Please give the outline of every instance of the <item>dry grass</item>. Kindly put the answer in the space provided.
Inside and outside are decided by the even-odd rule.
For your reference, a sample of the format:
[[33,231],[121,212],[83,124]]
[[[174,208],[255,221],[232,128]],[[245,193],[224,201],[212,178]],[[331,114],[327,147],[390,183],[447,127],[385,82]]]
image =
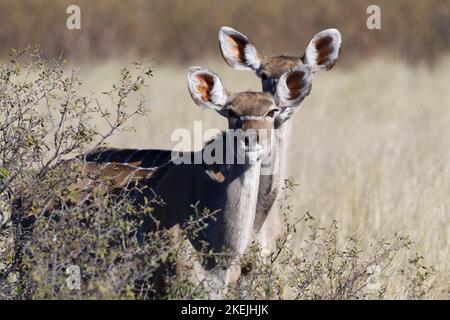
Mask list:
[[[433,276],[437,289],[429,298],[449,298],[450,276],[450,93],[447,86],[450,81],[450,58],[444,59],[432,69],[419,65],[413,67],[385,58],[362,62],[347,71],[338,65],[330,72],[316,76],[311,94],[294,120],[290,173],[300,186],[293,198],[298,215],[308,211],[322,223],[328,225],[337,220],[343,237],[354,229],[368,242],[400,232],[410,235],[416,250],[425,257],[425,261],[437,269]],[[155,77],[146,92],[151,111],[150,116],[133,121],[137,132],[120,133],[111,138],[110,144],[118,147],[171,148],[170,136],[173,130],[182,127],[192,130],[194,120],[203,120],[204,129],[211,127],[225,128],[227,122],[216,113],[199,110],[191,100],[186,89],[185,69],[173,66],[159,66],[155,68]],[[229,90],[259,89],[259,82],[252,73],[233,71],[221,61],[212,61],[201,64],[219,72]],[[87,87],[99,92],[109,87],[124,62],[111,61],[97,66],[86,67],[83,72]],[[388,297],[401,298],[403,292],[397,292],[394,278],[387,274],[390,289]],[[299,242],[306,234],[308,230],[299,228]],[[398,256],[395,263],[403,263],[407,256]]]

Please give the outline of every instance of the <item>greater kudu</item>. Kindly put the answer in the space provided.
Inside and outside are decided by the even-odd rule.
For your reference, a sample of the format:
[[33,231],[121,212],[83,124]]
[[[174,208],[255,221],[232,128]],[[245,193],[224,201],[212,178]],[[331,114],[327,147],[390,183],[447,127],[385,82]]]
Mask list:
[[[308,66],[312,73],[331,69],[337,60],[339,55],[341,44],[341,36],[339,31],[335,29],[329,29],[321,31],[312,38],[302,56],[289,56],[285,55],[275,56],[265,56],[261,54],[245,35],[229,27],[222,27],[219,32],[219,42],[222,54],[227,64],[238,70],[252,70],[261,80],[263,91],[276,95],[277,85],[283,74],[287,71],[297,66]],[[268,169],[263,167],[259,188],[257,209],[254,228],[257,235],[257,240],[263,250],[271,248],[280,234],[282,225],[282,218],[278,206],[274,204],[280,192],[287,169],[287,161],[289,153],[289,144],[292,128],[292,121],[288,121],[296,111],[300,109],[298,104],[293,107],[287,108],[276,116],[275,123],[275,136],[277,148]]]
[[[193,215],[192,205],[197,203],[202,207],[214,211],[219,211],[215,221],[211,220],[198,239],[191,239],[193,248],[198,248],[200,242],[208,244],[210,249],[217,253],[227,253],[226,268],[213,276],[226,285],[236,280],[240,274],[240,269],[234,262],[245,251],[252,239],[258,196],[261,162],[271,154],[273,137],[272,133],[275,127],[277,116],[288,113],[284,119],[289,119],[292,110],[309,94],[311,87],[311,68],[307,66],[299,66],[288,71],[281,76],[274,94],[261,92],[244,92],[231,94],[227,93],[218,75],[206,69],[198,67],[190,67],[188,74],[188,86],[192,99],[201,107],[214,110],[228,119],[229,129],[208,144],[201,151],[182,154],[183,159],[199,159],[195,156],[200,154],[200,163],[182,163],[176,157],[152,170],[123,164],[119,164],[88,162],[87,171],[116,177],[113,188],[125,188],[130,180],[144,187],[142,192],[133,194],[136,205],[146,204],[156,193],[167,205],[155,207],[151,217],[144,216],[142,235],[157,228],[176,229]],[[205,160],[205,154],[210,155],[212,150],[216,153],[225,150],[220,160],[212,163]],[[201,276],[208,274],[201,267],[196,267]],[[206,265],[207,270],[214,265]],[[219,148],[213,146],[217,143]]]
[[[209,70],[193,66],[188,73],[188,81],[189,91],[194,101],[201,107],[214,110],[228,119],[229,129],[201,150],[201,163],[173,163],[164,172],[153,187],[154,191],[168,205],[155,208],[154,216],[165,228],[170,228],[185,221],[192,213],[191,205],[198,202],[202,207],[212,210],[219,210],[216,221],[211,221],[200,237],[200,241],[207,242],[213,251],[230,253],[229,266],[233,265],[233,260],[245,251],[252,239],[254,222],[256,211],[261,162],[265,157],[269,156],[272,149],[272,134],[277,116],[298,105],[309,94],[311,86],[311,70],[309,66],[297,66],[281,76],[274,94],[259,92],[245,92],[228,94],[218,76]],[[220,140],[222,146],[232,146],[233,157],[229,157],[230,148],[225,148],[224,157],[225,161],[210,163],[204,162],[205,154],[211,152],[210,145]],[[220,277],[226,285],[239,277],[240,270],[234,266],[225,271]],[[150,220],[144,222],[144,231],[151,230],[154,221]],[[244,155],[244,162],[240,164],[234,153]],[[196,159],[194,154],[187,156],[185,152],[183,159]],[[236,135],[236,131],[242,131],[242,135]],[[236,136],[238,143],[233,143]]]
[[[341,44],[341,35],[337,29],[328,29],[320,32],[313,37],[302,56],[263,56],[255,47],[245,35],[229,27],[222,27],[219,32],[219,42],[222,54],[225,60],[229,65],[238,70],[252,70],[261,79],[263,91],[275,94],[278,81],[282,74],[296,66],[303,65],[308,65],[313,73],[331,69],[337,61]],[[276,115],[275,128],[278,129],[275,134],[277,148],[273,150],[271,161],[264,163],[262,173],[259,182],[258,198],[254,230],[257,235],[257,241],[266,252],[274,243],[281,230],[281,218],[278,206],[274,205],[286,174],[286,163],[288,156],[289,141],[291,136],[292,122],[287,120],[299,109],[297,104]],[[148,168],[157,167],[171,161],[173,152],[169,150],[147,150],[102,148],[90,152],[87,156],[87,160],[98,162],[112,162],[130,164]]]

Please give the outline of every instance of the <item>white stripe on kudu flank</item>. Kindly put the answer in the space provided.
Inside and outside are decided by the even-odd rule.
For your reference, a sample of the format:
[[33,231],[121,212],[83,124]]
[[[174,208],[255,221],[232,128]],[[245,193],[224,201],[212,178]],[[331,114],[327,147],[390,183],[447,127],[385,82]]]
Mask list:
[[110,151],[108,156],[104,159],[104,162],[109,162],[111,159],[113,155],[114,154],[120,150],[116,150],[114,151]]
[[131,159],[132,159],[134,155],[140,151],[140,149],[137,149],[134,151],[125,159],[124,164],[128,164]]
[[159,159],[161,155],[164,151],[161,150],[158,154],[154,159],[152,162],[151,166],[149,167],[154,167],[155,163],[156,164],[158,159]]

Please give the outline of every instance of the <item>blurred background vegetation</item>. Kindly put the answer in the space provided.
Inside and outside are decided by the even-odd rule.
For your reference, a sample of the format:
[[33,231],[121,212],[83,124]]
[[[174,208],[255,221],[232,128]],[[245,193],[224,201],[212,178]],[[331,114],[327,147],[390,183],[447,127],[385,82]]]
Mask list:
[[[181,63],[218,55],[217,42],[217,32],[220,26],[227,25],[244,31],[264,54],[279,54],[282,48],[285,53],[302,54],[305,47],[311,36],[324,28],[337,27],[343,35],[345,55],[340,63],[353,63],[380,53],[389,54],[414,63],[422,60],[433,62],[450,49],[450,8],[448,0],[411,1],[407,0],[386,1],[366,0],[331,1],[315,0],[272,0],[260,1],[238,0],[195,0],[191,1],[175,0],[77,0],[45,0],[31,1],[1,0],[0,5],[0,57],[5,57],[11,48],[21,48],[39,43],[48,55],[52,57],[63,54],[73,62],[100,61],[106,58],[133,57],[155,58],[158,63]],[[74,3],[81,7],[82,30],[69,30],[65,27],[67,18],[66,7]],[[367,8],[371,3],[381,6],[382,30],[370,30],[366,28]]]

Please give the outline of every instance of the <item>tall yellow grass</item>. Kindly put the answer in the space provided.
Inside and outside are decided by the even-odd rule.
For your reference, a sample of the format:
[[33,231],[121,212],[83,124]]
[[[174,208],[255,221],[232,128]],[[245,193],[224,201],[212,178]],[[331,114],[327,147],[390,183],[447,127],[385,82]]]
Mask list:
[[[298,215],[308,211],[324,225],[337,220],[343,236],[355,229],[367,242],[400,232],[411,235],[415,249],[423,255],[427,263],[435,267],[434,281],[439,290],[431,297],[448,297],[450,285],[450,89],[450,56],[432,68],[422,65],[412,66],[386,58],[358,62],[351,70],[337,65],[333,70],[315,76],[312,91],[295,117],[290,158],[290,173],[299,185],[293,198]],[[151,112],[148,117],[133,120],[136,131],[117,134],[108,142],[116,147],[171,148],[170,135],[175,128],[193,129],[193,120],[202,120],[204,128],[225,128],[227,121],[214,112],[200,110],[191,100],[187,92],[184,68],[168,65],[155,67],[155,76],[146,93]],[[252,73],[233,71],[221,61],[210,61],[203,64],[219,73],[229,91],[260,90],[259,80]],[[83,70],[86,87],[99,92],[108,88],[125,62],[111,61],[97,66],[86,66]],[[390,297],[399,298],[403,294],[396,292],[396,283],[390,283]],[[300,227],[298,241],[308,232]],[[398,257],[398,264],[407,257]]]

